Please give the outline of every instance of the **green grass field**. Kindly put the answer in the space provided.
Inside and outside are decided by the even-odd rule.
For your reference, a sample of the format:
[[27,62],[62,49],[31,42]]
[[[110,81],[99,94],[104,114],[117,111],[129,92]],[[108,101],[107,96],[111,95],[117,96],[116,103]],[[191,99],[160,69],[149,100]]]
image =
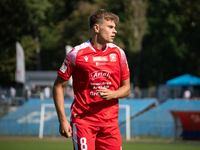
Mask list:
[[[19,140],[18,138],[15,138],[11,140],[2,140],[2,138],[0,138],[0,150],[73,150],[73,146],[71,141],[67,140],[67,141],[60,140],[62,141],[56,140],[33,140],[29,139],[29,140],[26,139],[22,140],[24,139]],[[198,142],[192,143],[194,142],[158,142],[150,141],[152,142],[138,141],[132,142],[123,142],[123,150],[200,150],[200,143]]]

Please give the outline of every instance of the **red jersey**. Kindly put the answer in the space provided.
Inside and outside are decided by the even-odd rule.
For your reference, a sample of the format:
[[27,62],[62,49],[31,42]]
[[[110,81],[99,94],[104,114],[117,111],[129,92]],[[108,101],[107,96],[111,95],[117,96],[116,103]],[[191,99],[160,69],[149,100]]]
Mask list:
[[123,80],[128,79],[130,75],[126,57],[124,52],[122,49],[111,43],[107,44],[104,50],[96,49],[91,43],[89,39],[88,41],[81,44],[75,47],[67,54],[65,59],[59,71],[58,70],[58,75],[65,80],[69,80],[71,74],[73,79],[74,100],[71,107],[72,114],[71,119],[72,122],[79,122],[86,123],[91,125],[104,126],[116,125],[118,122],[118,114],[119,108],[118,99],[108,100],[104,100],[100,97],[96,91],[100,87],[105,87],[111,90],[117,90],[120,86],[120,82]]

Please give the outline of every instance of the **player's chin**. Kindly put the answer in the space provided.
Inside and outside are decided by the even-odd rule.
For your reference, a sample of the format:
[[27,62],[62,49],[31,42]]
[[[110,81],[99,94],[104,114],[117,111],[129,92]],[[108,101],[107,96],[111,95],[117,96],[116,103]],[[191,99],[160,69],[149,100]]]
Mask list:
[[106,39],[106,43],[111,43],[115,40],[111,38],[110,39]]
[[112,43],[114,41],[114,37],[113,39],[111,39],[110,38],[109,43]]

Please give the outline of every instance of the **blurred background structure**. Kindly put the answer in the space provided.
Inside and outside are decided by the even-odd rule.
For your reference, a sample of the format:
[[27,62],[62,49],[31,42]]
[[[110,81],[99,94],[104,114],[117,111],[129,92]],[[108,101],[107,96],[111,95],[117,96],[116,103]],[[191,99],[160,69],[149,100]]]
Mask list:
[[[114,41],[114,43],[122,48],[126,53],[131,75],[131,94],[125,99],[127,104],[131,106],[132,111],[137,107],[142,108],[135,114],[131,116],[131,128],[131,135],[135,137],[144,135],[159,136],[174,136],[176,126],[173,121],[172,110],[187,111],[200,111],[199,103],[200,95],[200,36],[200,2],[187,0],[183,1],[179,0],[158,0],[156,1],[144,0],[57,0],[28,0],[1,0],[0,3],[0,102],[0,135],[10,135],[9,132],[4,133],[5,120],[9,121],[13,120],[12,113],[20,113],[34,116],[35,111],[39,111],[41,103],[52,102],[52,87],[57,75],[57,71],[60,67],[68,50],[65,47],[73,47],[87,40],[91,37],[89,26],[89,17],[92,12],[98,9],[104,9],[112,12],[118,15],[120,20],[116,28],[118,32]],[[141,123],[145,121],[145,114],[149,116],[156,125],[156,132],[150,133],[151,128],[146,126],[145,131]],[[70,82],[65,88],[64,92],[66,103],[70,103],[73,98],[73,90]],[[161,114],[165,114],[169,119],[169,125],[164,127]],[[28,135],[29,127],[28,122],[25,121],[24,127]],[[150,99],[154,99],[155,103],[147,105],[145,101]],[[161,127],[164,130],[169,129],[169,133],[162,133]],[[142,104],[132,104],[132,100]],[[179,105],[184,105],[180,110]],[[34,113],[30,115],[32,108]],[[17,133],[14,135],[20,135],[23,133]],[[28,105],[36,106],[38,106],[33,108]],[[141,133],[142,129],[145,133]]]

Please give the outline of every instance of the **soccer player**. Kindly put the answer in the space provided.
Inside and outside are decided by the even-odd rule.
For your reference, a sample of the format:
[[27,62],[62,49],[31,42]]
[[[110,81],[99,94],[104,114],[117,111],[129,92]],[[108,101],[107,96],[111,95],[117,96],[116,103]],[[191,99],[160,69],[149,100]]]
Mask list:
[[[117,32],[115,28],[116,24],[119,20],[118,16],[110,12],[103,10],[96,10],[90,17],[90,26],[92,33],[92,38],[89,40],[75,47],[67,54],[61,67],[54,85],[53,91],[54,101],[57,112],[60,125],[59,130],[62,136],[67,137],[72,136],[74,148],[76,150],[122,150],[122,145],[118,123],[119,107],[118,99],[128,96],[130,92],[130,75],[126,57],[124,51],[120,48],[112,43]],[[73,79],[74,100],[71,107],[71,119],[70,124],[66,118],[64,107],[63,89],[71,75]]]

